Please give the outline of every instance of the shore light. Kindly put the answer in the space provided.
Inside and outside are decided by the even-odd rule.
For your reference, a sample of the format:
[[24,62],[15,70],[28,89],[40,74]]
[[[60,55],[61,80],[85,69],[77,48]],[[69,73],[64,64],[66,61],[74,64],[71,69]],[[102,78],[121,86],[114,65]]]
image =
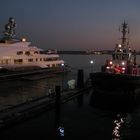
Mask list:
[[94,63],[92,59],[90,62],[90,64],[93,64]]
[[90,60],[91,68],[91,74],[93,71],[93,65],[94,61],[92,60]]

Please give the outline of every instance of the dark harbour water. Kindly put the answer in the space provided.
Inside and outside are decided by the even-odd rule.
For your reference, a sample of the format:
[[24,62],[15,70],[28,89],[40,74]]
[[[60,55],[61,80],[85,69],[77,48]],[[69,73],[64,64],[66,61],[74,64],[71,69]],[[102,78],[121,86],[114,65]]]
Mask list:
[[[81,95],[66,103],[61,105],[61,109],[60,116],[55,116],[55,109],[43,113],[29,120],[8,128],[5,130],[1,130],[0,135],[1,140],[21,140],[26,139],[51,140],[56,139],[56,133],[55,128],[56,124],[56,120],[59,120],[59,125],[64,127],[64,137],[59,138],[67,140],[79,139],[88,140],[88,139],[101,140],[140,140],[140,95],[139,91],[136,91],[136,97],[132,96],[133,94],[126,95],[118,91],[104,91],[99,93],[92,91],[92,92]],[[47,89],[56,85],[62,85],[62,76],[34,81],[17,81],[11,82],[1,83],[0,92],[0,107],[2,108],[22,102],[27,101],[25,100],[30,99],[47,94]],[[67,62],[73,66],[72,73],[64,76],[65,87],[67,87],[67,81],[71,79],[76,79],[78,69],[84,69],[85,80],[87,78],[89,73],[92,69],[89,62],[92,58],[94,61],[94,71],[100,71],[100,66],[104,61],[107,56],[98,56],[66,55],[68,56],[63,55],[63,57]]]
[[[62,139],[68,140],[77,139],[81,139],[88,140],[86,139],[103,140],[101,139],[110,140],[139,140],[140,122],[140,109],[139,104],[134,104],[134,100],[125,96],[119,96],[115,95],[117,99],[110,97],[110,92],[106,97],[98,95],[93,96],[92,91],[91,93],[82,95],[66,103],[61,106],[61,112],[60,117],[59,124],[64,127],[65,133],[64,137]],[[0,135],[2,139],[13,139],[17,140],[30,139],[34,139],[43,140],[47,139],[54,140],[56,139],[55,122],[56,118],[55,114],[55,110],[51,110],[38,116],[34,118],[2,131],[1,131]],[[122,104],[119,100],[120,97],[123,97],[124,102]],[[118,106],[113,104],[113,99],[116,104],[118,99]],[[123,104],[127,104],[129,107],[123,107]],[[96,102],[93,101],[96,100]]]

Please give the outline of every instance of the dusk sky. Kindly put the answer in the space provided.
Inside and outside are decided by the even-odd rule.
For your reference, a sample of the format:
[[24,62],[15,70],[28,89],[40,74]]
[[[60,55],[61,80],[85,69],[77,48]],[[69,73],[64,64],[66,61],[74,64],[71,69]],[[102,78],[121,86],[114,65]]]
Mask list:
[[118,30],[120,24],[125,21],[129,24],[130,30],[130,36],[129,34],[130,41],[130,45],[132,49],[140,50],[140,0],[0,0],[0,28],[1,36],[4,29],[4,25],[8,22],[9,17],[14,17],[17,24],[16,33],[16,37],[26,37],[32,44],[44,49],[70,50],[98,50],[113,49],[118,42],[121,35]]

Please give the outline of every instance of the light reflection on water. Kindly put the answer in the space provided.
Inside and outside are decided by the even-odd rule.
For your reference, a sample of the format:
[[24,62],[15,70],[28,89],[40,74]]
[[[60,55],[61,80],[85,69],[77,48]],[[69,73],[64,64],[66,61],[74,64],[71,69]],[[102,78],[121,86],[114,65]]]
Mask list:
[[41,79],[42,80],[28,81],[18,80],[5,82],[1,83],[0,92],[0,109],[1,109],[18,104],[25,102],[28,100],[31,100],[35,98],[43,96],[48,94],[48,89],[50,88],[54,89],[55,87],[55,85],[60,85],[61,82],[60,82],[62,78],[60,77],[62,76],[56,76],[55,78]]
[[112,135],[113,136],[112,140],[120,140],[121,136],[121,130],[120,130],[124,122],[123,116],[122,118],[119,113],[118,115],[117,113],[117,119],[114,120],[114,126],[115,124]]
[[130,136],[131,134],[130,135],[131,131],[128,131],[131,129],[132,123],[131,115],[127,113],[123,114],[117,114],[115,119],[114,122],[114,126],[112,134],[112,140],[120,140],[124,139],[125,140],[127,137],[128,139],[129,134]]

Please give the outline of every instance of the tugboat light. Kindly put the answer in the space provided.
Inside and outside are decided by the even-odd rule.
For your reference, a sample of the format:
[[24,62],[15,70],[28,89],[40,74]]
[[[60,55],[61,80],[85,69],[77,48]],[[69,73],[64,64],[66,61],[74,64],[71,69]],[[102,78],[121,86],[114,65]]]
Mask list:
[[111,61],[108,63],[111,65],[114,63]]
[[117,46],[120,48],[123,46],[120,44]]
[[121,52],[122,52],[122,49],[118,50]]
[[123,67],[125,64],[125,62],[122,62]]
[[109,65],[108,67],[107,65],[106,69],[110,69]]

